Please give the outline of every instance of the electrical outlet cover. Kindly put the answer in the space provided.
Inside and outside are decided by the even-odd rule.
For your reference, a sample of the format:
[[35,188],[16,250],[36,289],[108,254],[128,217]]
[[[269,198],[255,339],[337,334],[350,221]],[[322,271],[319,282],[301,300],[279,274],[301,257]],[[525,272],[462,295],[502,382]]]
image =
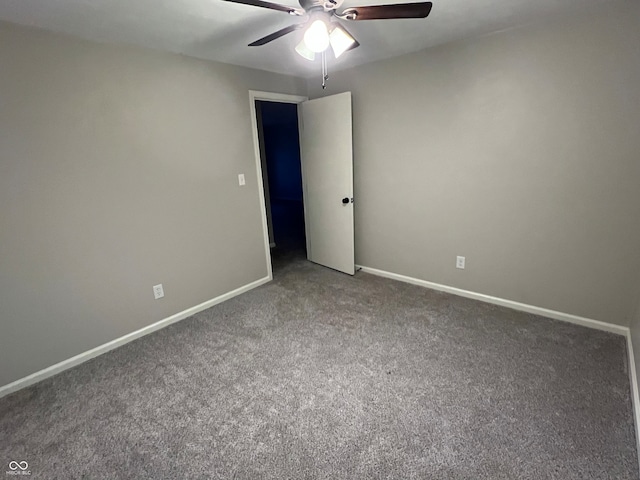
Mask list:
[[162,284],[157,285],[153,286],[154,298],[157,299],[164,297],[164,293]]

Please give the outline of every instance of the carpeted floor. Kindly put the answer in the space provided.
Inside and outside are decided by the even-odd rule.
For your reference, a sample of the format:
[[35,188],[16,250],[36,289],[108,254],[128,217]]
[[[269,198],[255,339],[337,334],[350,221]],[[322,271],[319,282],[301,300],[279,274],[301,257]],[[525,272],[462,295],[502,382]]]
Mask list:
[[33,478],[121,478],[174,479],[178,478],[295,479],[638,479],[625,338],[360,273],[353,278],[300,260],[288,263],[280,258],[273,282],[0,400],[0,462],[27,460]]

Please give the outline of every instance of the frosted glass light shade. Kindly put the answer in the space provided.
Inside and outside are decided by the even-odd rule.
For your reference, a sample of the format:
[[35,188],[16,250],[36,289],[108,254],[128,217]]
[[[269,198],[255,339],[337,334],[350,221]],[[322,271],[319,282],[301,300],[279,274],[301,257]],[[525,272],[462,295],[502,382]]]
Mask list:
[[307,30],[304,35],[304,42],[309,50],[317,53],[322,52],[328,48],[330,42],[329,35],[326,24],[321,20],[315,20]]
[[356,43],[355,39],[352,36],[339,26],[333,29],[333,30],[329,36],[331,46],[334,52],[335,58],[339,57]]
[[295,47],[295,51],[300,55],[306,59],[311,61],[315,61],[315,56],[316,54],[308,48],[304,40],[303,40]]

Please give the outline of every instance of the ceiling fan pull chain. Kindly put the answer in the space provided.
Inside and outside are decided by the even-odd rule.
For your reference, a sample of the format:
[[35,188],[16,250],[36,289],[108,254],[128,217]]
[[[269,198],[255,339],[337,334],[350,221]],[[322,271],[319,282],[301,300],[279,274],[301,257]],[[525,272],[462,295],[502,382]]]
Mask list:
[[321,53],[322,76],[322,89],[326,89],[326,81],[329,77],[328,74],[328,70],[326,58],[326,50]]
[[322,89],[326,89],[325,67],[325,63],[326,57],[324,50],[321,54],[321,65],[322,85]]

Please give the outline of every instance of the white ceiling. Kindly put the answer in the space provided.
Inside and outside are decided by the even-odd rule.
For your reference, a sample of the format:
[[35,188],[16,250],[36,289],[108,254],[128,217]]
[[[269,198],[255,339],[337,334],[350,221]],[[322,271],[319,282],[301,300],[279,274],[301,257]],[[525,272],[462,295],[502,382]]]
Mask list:
[[[105,43],[132,44],[218,61],[282,73],[308,77],[317,73],[319,66],[298,56],[293,49],[303,32],[299,31],[260,47],[247,47],[248,43],[301,19],[281,12],[216,0],[0,0],[0,19],[20,24],[38,27]],[[337,61],[330,61],[334,70],[415,51],[446,42],[480,35],[541,20],[554,15],[569,15],[597,4],[609,3],[615,0],[433,0],[433,11],[427,19],[384,20],[349,22],[348,29],[361,43],[360,47],[347,53]],[[345,0],[342,7],[391,3],[402,3],[402,0]],[[282,5],[298,6],[295,0],[279,0]]]

